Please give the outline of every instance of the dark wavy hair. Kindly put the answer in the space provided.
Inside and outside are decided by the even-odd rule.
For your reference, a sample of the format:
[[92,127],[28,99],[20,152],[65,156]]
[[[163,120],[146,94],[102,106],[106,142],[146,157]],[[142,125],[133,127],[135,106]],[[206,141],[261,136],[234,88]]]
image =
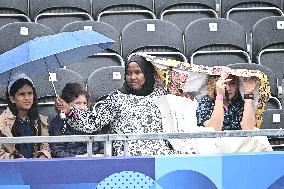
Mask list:
[[87,100],[87,103],[89,106],[90,96],[89,92],[82,87],[79,83],[67,83],[63,89],[62,91],[61,98],[67,103],[73,102],[76,99],[81,95],[85,96]]

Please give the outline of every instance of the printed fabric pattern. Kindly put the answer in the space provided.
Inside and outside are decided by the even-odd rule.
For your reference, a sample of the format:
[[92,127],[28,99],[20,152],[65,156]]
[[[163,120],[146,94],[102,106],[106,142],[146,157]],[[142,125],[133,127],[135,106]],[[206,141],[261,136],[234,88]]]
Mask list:
[[[224,119],[223,126],[222,130],[241,130],[241,126],[240,123],[243,117],[244,103],[240,96],[238,99],[231,101],[227,109],[224,109]],[[209,120],[213,112],[214,108],[214,102],[208,96],[204,96],[204,97],[200,99],[198,103],[198,107],[196,112],[197,120],[197,125],[199,126],[203,126],[205,121]]]
[[[154,91],[150,95],[144,96],[138,96],[130,94],[124,94],[117,90],[113,92],[103,101],[97,103],[94,107],[94,111],[83,112],[72,108],[71,112],[72,116],[68,121],[69,124],[84,132],[94,132],[102,129],[102,127],[109,124],[111,134],[126,134],[159,133],[163,132],[162,127],[162,120],[160,111],[153,102],[153,97],[158,96],[165,95],[165,91],[161,88],[154,88]],[[137,140],[133,141],[128,141],[128,152],[130,156],[147,155],[163,155],[180,154],[181,152],[174,151],[171,147],[168,141],[160,140]],[[113,144],[114,155],[124,155],[124,145],[122,141],[115,141]]]

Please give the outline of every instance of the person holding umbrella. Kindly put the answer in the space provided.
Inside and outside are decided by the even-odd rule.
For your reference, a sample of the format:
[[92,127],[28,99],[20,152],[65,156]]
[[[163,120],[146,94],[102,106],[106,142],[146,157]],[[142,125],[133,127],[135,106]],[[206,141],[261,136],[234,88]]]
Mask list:
[[[79,83],[67,83],[62,91],[61,98],[71,106],[79,110],[83,111],[87,111],[89,103],[90,95]],[[87,152],[86,143],[80,142],[75,143],[71,142],[69,143],[57,143],[51,144],[52,153],[52,157],[60,158],[67,157],[81,157],[88,153]],[[54,136],[67,135],[82,135],[87,134],[76,130],[68,124],[62,119],[61,120],[60,115],[58,115],[50,121],[50,126],[49,131],[50,135]],[[93,154],[103,154],[103,146],[101,143],[95,142],[93,144]]]
[[[110,93],[108,97],[101,101],[97,102],[94,106],[93,112],[89,111],[81,111],[71,106],[62,99],[60,97],[56,103],[56,108],[65,112],[67,119],[67,123],[78,130],[89,133],[100,130],[105,126],[110,125],[110,134],[127,134],[158,133],[163,132],[162,119],[160,111],[154,102],[154,98],[167,94],[163,88],[156,86],[154,66],[143,57],[139,55],[133,55],[125,66],[125,81],[122,88]],[[174,150],[167,140],[141,140],[128,142],[129,155],[133,156],[144,155],[163,155],[180,154],[181,152]],[[122,141],[116,141],[113,143],[114,155],[124,155],[124,145]],[[195,153],[194,148],[191,153]]]
[[[48,128],[47,117],[39,115],[37,108],[37,96],[35,88],[32,81],[26,74],[22,73],[17,73],[9,79],[6,95],[7,97],[8,107],[0,116],[0,131],[2,137],[11,137],[34,136],[48,136]],[[1,144],[0,149],[0,159],[6,159],[29,158],[50,158],[51,156],[49,146],[47,143],[39,144],[34,144],[27,143],[23,144]]]

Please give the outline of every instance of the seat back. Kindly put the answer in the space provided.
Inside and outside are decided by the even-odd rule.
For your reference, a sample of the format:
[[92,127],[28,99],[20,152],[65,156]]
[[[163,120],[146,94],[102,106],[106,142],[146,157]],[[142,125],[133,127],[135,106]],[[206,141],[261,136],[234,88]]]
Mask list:
[[28,5],[28,0],[12,0],[14,1],[8,0],[2,0],[0,4],[0,27],[6,24],[16,22],[29,22],[31,21],[29,17],[28,10],[29,6]]
[[122,66],[113,66],[109,67],[105,67],[94,71],[89,77],[87,81],[87,88],[88,90],[91,94],[92,102],[96,102],[100,99],[105,97],[110,93],[122,87],[124,80],[124,76],[125,68]]
[[9,83],[3,84],[1,82],[0,87],[0,115],[7,107],[6,94],[7,88],[7,84]]
[[[54,82],[54,86],[56,91],[59,96],[64,87],[67,83],[78,83],[83,86],[85,86],[83,79],[77,72],[68,69],[62,68],[59,68],[55,69],[51,69],[50,72],[52,76],[52,78],[57,78]],[[52,83],[50,80],[50,76],[48,72],[43,72],[45,73],[40,73],[32,75],[31,74],[31,79],[32,79],[36,88],[38,96],[39,99],[44,98],[55,97],[55,94]]]
[[261,51],[266,48],[278,48],[277,46],[273,47],[273,45],[282,44],[284,43],[284,18],[281,16],[274,16],[272,17],[264,18],[258,21],[254,26],[252,32],[252,56],[254,61],[259,61],[259,57],[258,57]]
[[89,0],[48,0],[50,1],[42,0],[30,0],[30,12],[31,16],[34,20],[36,23],[40,23],[48,26],[56,33],[58,33],[62,27],[68,23],[75,21],[93,20],[92,16],[91,15],[91,5]]
[[120,54],[121,49],[120,48],[120,39],[119,37],[120,33],[112,26],[106,23],[95,21],[77,21],[66,24],[60,31],[61,32],[71,32],[81,30],[87,30],[85,29],[93,30],[102,34],[117,42],[113,43],[109,48],[108,46],[107,52],[114,52]]
[[204,18],[195,21],[189,24],[186,28],[184,32],[185,53],[190,62],[195,64],[199,64],[211,66],[223,66],[231,63],[238,62],[250,62],[250,57],[246,50],[246,39],[244,29],[237,23],[233,21],[225,19],[219,18]]
[[162,20],[165,20],[171,22],[175,24],[183,31],[189,23],[202,18],[217,18],[218,16],[217,12],[216,11],[216,5],[215,0],[156,0],[154,1],[155,5],[155,10],[156,16]]
[[272,96],[270,97],[269,98],[265,105],[265,110],[270,109],[282,109],[282,105],[279,99],[275,97]]
[[0,39],[1,37],[0,44],[0,54],[1,54],[18,46],[24,43],[37,37],[39,37],[54,34],[52,30],[48,27],[44,25],[31,22],[14,22],[16,23],[11,23],[1,27],[0,30]]
[[173,56],[173,60],[174,59],[182,58],[182,61],[186,61],[184,56],[182,52],[183,52],[182,32],[177,26],[170,22],[161,20],[156,20],[149,19],[145,20],[139,20],[128,24],[123,30],[121,34],[122,50],[122,55],[125,60],[133,53],[138,52],[149,52],[155,54],[155,53],[160,55],[164,54],[166,56]]
[[[65,11],[73,11],[71,10],[78,12],[87,12],[85,13],[91,14],[91,5],[89,0],[47,0],[49,1],[43,0],[29,0],[30,2],[30,17],[34,19],[37,15],[46,11],[52,12],[56,12],[60,10],[64,12],[64,9],[65,7]],[[53,11],[50,11],[52,10],[53,8]]]
[[120,32],[121,32],[124,27],[129,23],[136,20],[147,19],[154,19],[156,18],[154,13],[153,12],[153,1],[151,0],[122,0],[118,1],[114,0],[103,1],[99,0],[94,0],[92,1],[93,9],[93,14],[95,18],[99,21],[107,23],[113,26]]
[[96,31],[116,41],[114,44],[107,49],[101,53],[98,53],[85,59],[76,62],[68,65],[67,68],[73,70],[77,72],[83,77],[84,81],[87,81],[87,79],[92,72],[98,69],[103,67],[114,66],[123,66],[124,62],[120,54],[120,40],[118,31],[112,26],[106,23],[95,21],[78,21],[67,24],[63,27],[60,32],[66,32],[87,29],[91,29]]
[[255,25],[253,29],[252,36],[252,56],[255,61],[271,69],[275,74],[278,81],[278,86],[280,86],[284,75],[284,63],[283,65],[284,57],[284,18],[279,16],[275,16],[273,17],[265,18],[258,21]]
[[263,118],[262,129],[280,129],[284,128],[283,126],[284,118],[284,110],[282,109],[268,109],[263,112]]
[[280,0],[257,0],[259,1],[251,0],[225,0],[227,1],[222,1],[222,17],[235,21],[244,27],[246,33],[248,38],[248,43],[250,43],[250,36],[253,27],[256,22],[261,19],[264,18],[272,16],[283,16],[284,14],[282,10],[282,1]]

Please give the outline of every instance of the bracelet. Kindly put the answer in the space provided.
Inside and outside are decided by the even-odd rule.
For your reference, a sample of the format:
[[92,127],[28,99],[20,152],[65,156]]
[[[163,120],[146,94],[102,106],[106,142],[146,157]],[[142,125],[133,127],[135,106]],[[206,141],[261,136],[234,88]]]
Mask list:
[[223,100],[224,99],[222,95],[218,95],[214,98],[217,100]]
[[254,94],[244,94],[244,99],[250,99],[254,100]]

